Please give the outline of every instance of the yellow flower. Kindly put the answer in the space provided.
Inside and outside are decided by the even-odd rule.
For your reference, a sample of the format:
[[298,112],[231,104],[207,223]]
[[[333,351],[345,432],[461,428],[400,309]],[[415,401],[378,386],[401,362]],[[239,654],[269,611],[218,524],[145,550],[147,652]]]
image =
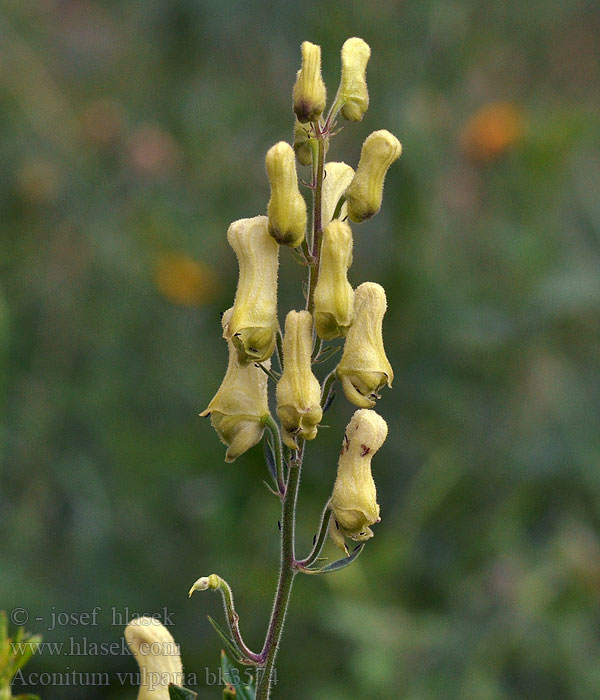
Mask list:
[[350,121],[357,122],[361,120],[369,105],[369,98],[366,81],[366,67],[371,54],[370,47],[362,39],[354,37],[346,40],[341,51],[342,70],[340,87],[338,93],[338,97],[342,102],[341,112],[344,118]]
[[379,508],[376,498],[376,488],[371,472],[371,459],[383,443],[387,435],[388,429],[386,422],[373,410],[361,409],[355,412],[346,430],[338,464],[337,476],[331,499],[333,518],[330,525],[330,534],[335,544],[347,552],[345,541],[346,536],[356,541],[364,541],[374,536],[369,526],[380,521]]
[[124,635],[128,645],[136,659],[140,669],[140,686],[137,700],[169,700],[168,684],[182,685],[184,681],[183,671],[179,648],[169,631],[157,620],[151,617],[138,617],[128,624],[125,630]]
[[[322,186],[322,226],[326,227],[328,223],[332,220],[334,212],[339,200],[345,192],[352,180],[354,175],[354,171],[352,167],[342,162],[328,162],[325,166],[325,175]],[[338,218],[345,219],[347,212],[347,206],[345,202],[341,208],[340,213]]]
[[298,188],[298,184],[294,150],[288,143],[281,141],[270,148],[266,156],[266,169],[271,188],[271,196],[267,207],[269,233],[279,244],[283,244],[293,247],[298,247],[304,241],[307,218],[306,203]]
[[[225,461],[232,462],[239,456],[255,445],[261,440],[264,429],[264,419],[269,415],[267,385],[268,377],[261,369],[253,364],[239,365],[236,350],[232,342],[228,339],[229,359],[226,374],[216,394],[208,406],[199,416],[204,417],[210,415],[211,423],[223,443],[228,446]],[[229,309],[223,316],[222,322],[225,329],[230,322],[233,309]],[[264,362],[265,367],[270,368],[270,359]]]
[[354,291],[354,320],[347,334],[342,357],[337,368],[337,374],[341,381],[346,398],[353,404],[362,408],[373,408],[379,391],[386,383],[390,388],[393,380],[393,371],[384,351],[382,332],[382,323],[387,305],[385,290],[377,283],[365,282]]
[[349,219],[354,222],[360,223],[374,216],[381,208],[384,181],[387,171],[392,163],[399,158],[402,148],[398,139],[385,129],[371,133],[363,143],[359,163],[354,177],[346,192]]
[[320,384],[312,372],[311,365],[312,339],[312,317],[308,311],[290,311],[286,318],[283,346],[283,373],[278,383],[276,392],[277,404],[277,414],[282,424],[284,443],[292,449],[297,449],[296,437],[300,437],[310,441],[317,436],[317,427],[322,417]]
[[232,223],[227,231],[227,238],[237,257],[239,266],[239,279],[232,314],[225,330],[225,337],[233,341],[241,364],[252,362],[262,362],[269,358],[274,351],[278,327],[277,314],[277,280],[279,247],[268,234],[266,216],[258,216],[253,218],[242,219]]
[[293,91],[293,109],[299,121],[303,123],[316,121],[324,111],[326,102],[326,88],[321,75],[321,47],[306,41],[301,45],[302,57],[302,66],[298,72]]
[[314,294],[314,315],[316,332],[320,338],[327,340],[346,335],[353,319],[354,292],[347,279],[347,271],[352,262],[352,233],[349,225],[337,219],[330,222],[323,232],[319,274]]

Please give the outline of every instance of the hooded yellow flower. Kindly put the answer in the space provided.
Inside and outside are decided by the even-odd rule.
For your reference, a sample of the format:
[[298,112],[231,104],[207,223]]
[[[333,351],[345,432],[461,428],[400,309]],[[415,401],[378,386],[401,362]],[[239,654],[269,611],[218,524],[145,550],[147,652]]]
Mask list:
[[347,552],[345,541],[346,536],[356,541],[364,541],[374,536],[369,526],[380,521],[379,508],[376,498],[376,488],[371,472],[371,459],[383,443],[387,435],[388,429],[386,422],[375,411],[362,409],[355,412],[346,430],[338,464],[337,476],[332,495],[331,502],[333,517],[330,524],[330,534],[335,544]]
[[[228,446],[225,461],[232,462],[238,457],[260,441],[264,430],[264,418],[269,414],[267,385],[268,377],[261,369],[253,364],[239,365],[236,350],[232,342],[228,339],[229,359],[226,374],[216,394],[208,406],[199,416],[205,417],[210,415],[211,423],[223,443]],[[233,309],[229,309],[223,316],[222,322],[225,329],[230,321]],[[270,359],[263,364],[270,369]]]
[[124,635],[128,645],[136,659],[140,669],[140,686],[137,700],[169,700],[168,684],[182,685],[184,677],[179,648],[169,631],[157,620],[151,617],[137,617],[125,629]]
[[321,73],[321,47],[306,41],[301,44],[302,60],[302,66],[298,72],[293,91],[293,109],[299,121],[303,123],[316,121],[324,111],[326,102],[326,88]]
[[239,266],[239,279],[233,309],[224,335],[234,343],[241,364],[252,362],[262,362],[269,358],[274,351],[278,327],[277,314],[277,280],[279,247],[269,235],[267,230],[268,222],[266,215],[252,218],[238,220],[230,225],[227,234],[227,238],[237,257]]
[[385,291],[378,283],[365,282],[356,289],[354,295],[354,318],[347,335],[341,360],[337,368],[337,374],[341,381],[346,398],[353,404],[362,408],[373,408],[379,391],[385,384],[391,387],[393,379],[393,371],[384,350],[382,332],[382,322],[387,306]]
[[359,163],[354,177],[346,192],[348,215],[351,221],[358,223],[365,221],[375,215],[380,210],[382,201],[385,176],[391,164],[400,157],[402,148],[398,139],[385,129],[371,133],[363,143]]
[[354,37],[346,40],[341,51],[342,74],[338,97],[342,102],[341,112],[345,119],[355,122],[361,121],[369,105],[369,98],[366,81],[366,69],[371,51],[369,46],[362,39]]
[[318,336],[323,339],[327,340],[346,335],[353,319],[354,292],[347,279],[347,271],[352,262],[352,233],[350,227],[346,222],[337,219],[330,222],[323,232],[320,266],[318,279],[314,294],[314,310],[315,326]]
[[298,187],[294,149],[287,142],[281,141],[270,148],[266,155],[266,169],[271,188],[271,195],[267,209],[269,234],[280,244],[297,247],[304,241],[307,219],[306,203]]
[[312,317],[308,311],[290,311],[286,318],[283,342],[283,373],[278,383],[276,392],[277,404],[277,414],[282,424],[284,443],[292,449],[297,449],[296,437],[301,437],[309,441],[317,436],[317,427],[322,417],[320,384],[312,372],[311,365],[312,339]]

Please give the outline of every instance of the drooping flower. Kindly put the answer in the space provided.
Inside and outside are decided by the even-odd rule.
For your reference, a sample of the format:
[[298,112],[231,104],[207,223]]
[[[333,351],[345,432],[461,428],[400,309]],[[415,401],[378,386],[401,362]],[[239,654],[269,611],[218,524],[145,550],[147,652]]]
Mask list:
[[387,435],[388,429],[386,422],[373,410],[361,409],[356,411],[347,427],[338,463],[337,476],[331,499],[331,506],[333,517],[330,523],[330,534],[335,544],[347,552],[345,537],[361,542],[374,536],[370,526],[379,521],[380,508],[377,502],[376,489],[371,470],[371,459],[383,443]]
[[313,440],[317,434],[317,427],[322,417],[320,384],[314,375],[311,368],[312,336],[312,317],[308,311],[290,311],[286,318],[283,342],[283,372],[276,389],[277,413],[282,425],[284,443],[293,450],[298,448],[296,440],[299,436],[306,440]]
[[168,687],[170,683],[181,686],[184,679],[179,647],[168,630],[156,618],[143,616],[133,619],[126,627],[124,635],[128,645],[136,659],[140,670],[140,686],[137,700],[169,700],[170,696]]
[[325,340],[329,340],[346,335],[352,323],[354,308],[354,292],[347,279],[347,272],[352,262],[352,231],[346,222],[337,219],[330,222],[323,232],[319,275],[314,294],[314,310],[315,328],[319,337]]
[[302,60],[301,68],[298,72],[293,91],[293,108],[298,120],[302,123],[316,121],[324,111],[326,102],[326,88],[321,73],[321,47],[306,41],[301,44]]
[[[232,462],[238,457],[260,441],[264,430],[264,420],[269,415],[267,385],[268,377],[261,369],[253,364],[240,365],[236,350],[232,342],[228,339],[229,359],[226,374],[216,394],[200,416],[210,416],[211,423],[223,443],[228,446],[225,461]],[[232,315],[232,308],[223,315],[222,323],[226,329]],[[265,360],[264,366],[270,369],[270,360]]]
[[299,190],[298,185],[294,150],[288,143],[281,141],[270,148],[266,156],[266,169],[271,188],[271,196],[267,207],[268,219],[268,232],[277,243],[287,245],[291,247],[298,247],[304,240],[306,228],[307,216],[305,200]]
[[385,176],[391,164],[400,157],[402,148],[398,139],[385,129],[371,133],[363,143],[360,159],[355,175],[346,192],[347,208],[349,219],[356,223],[362,222],[377,214],[381,207]]
[[380,389],[386,384],[391,387],[393,379],[393,371],[384,350],[382,331],[382,322],[387,306],[386,296],[383,287],[377,283],[365,282],[356,289],[354,295],[354,318],[347,335],[341,360],[336,371],[347,399],[353,404],[362,408],[373,408]]
[[342,73],[338,97],[342,102],[341,114],[345,119],[355,122],[361,121],[369,105],[369,98],[366,80],[366,68],[371,53],[369,45],[360,38],[353,37],[344,42],[341,52]]
[[269,358],[274,351],[278,327],[277,314],[277,283],[279,247],[267,232],[268,221],[266,215],[234,221],[228,228],[227,238],[237,257],[239,268],[239,279],[233,309],[225,330],[225,337],[234,343],[241,364],[252,362],[262,362]]

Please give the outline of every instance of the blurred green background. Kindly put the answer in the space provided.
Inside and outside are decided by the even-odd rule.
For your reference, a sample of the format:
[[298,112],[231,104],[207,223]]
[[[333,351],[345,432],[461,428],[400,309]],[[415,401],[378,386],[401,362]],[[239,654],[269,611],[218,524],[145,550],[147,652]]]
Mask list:
[[[332,96],[339,78],[339,49],[347,36],[362,36],[373,48],[368,74],[372,106],[360,125],[348,125],[333,143],[328,158],[356,164],[362,141],[373,129],[387,128],[402,140],[405,152],[389,173],[381,215],[355,229],[354,286],[367,279],[384,284],[390,304],[383,331],[396,379],[378,405],[391,430],[373,465],[383,517],[357,564],[333,576],[297,579],[279,660],[276,698],[445,700],[586,699],[600,696],[600,127],[599,8],[597,2],[435,0],[305,2],[0,0],[0,360],[1,364],[0,609],[26,608],[29,628],[49,641],[115,642],[122,636],[119,614],[169,612],[187,671],[196,673],[200,700],[221,697],[209,674],[217,670],[219,643],[205,617],[222,618],[218,595],[185,595],[196,577],[216,571],[232,583],[248,643],[261,646],[276,579],[278,502],[260,485],[265,471],[259,447],[229,466],[209,422],[197,417],[217,389],[227,361],[218,315],[232,303],[237,269],[224,235],[231,220],[265,212],[268,195],[263,153],[276,140],[292,138],[291,90],[304,39],[323,45],[324,75]],[[341,435],[353,409],[339,396],[308,456],[299,505],[299,546],[308,549],[321,507],[331,490]],[[130,655],[85,653],[77,657],[45,653],[33,659],[26,672],[109,672],[112,686],[30,687],[47,699],[135,698],[136,689],[117,683],[116,672],[137,670]],[[281,274],[281,313],[301,303],[300,272],[286,255]],[[85,627],[77,618],[52,630],[52,613],[83,614],[100,605],[99,625]]]

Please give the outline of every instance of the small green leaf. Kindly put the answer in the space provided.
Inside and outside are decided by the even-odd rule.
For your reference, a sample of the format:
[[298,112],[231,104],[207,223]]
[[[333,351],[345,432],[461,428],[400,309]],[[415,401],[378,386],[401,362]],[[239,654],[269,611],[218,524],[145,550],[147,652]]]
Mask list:
[[323,414],[327,412],[332,405],[336,397],[336,392],[332,390],[331,390],[328,395],[325,402],[322,411],[323,409]]
[[364,543],[356,546],[352,552],[348,557],[338,560],[320,569],[312,570],[311,573],[322,574],[340,570],[351,564],[354,560],[355,561],[362,551],[364,547]]
[[193,700],[197,697],[197,693],[189,689],[170,683],[168,687],[170,700]]
[[224,681],[233,687],[236,693],[235,697],[239,700],[254,700],[255,696],[255,691],[253,687],[245,684],[244,681],[247,680],[247,676],[249,669],[245,668],[241,670],[234,666],[225,651],[221,651],[221,666]]
[[274,449],[270,441],[265,436],[264,443],[264,453],[266,464],[275,484],[277,484],[277,475],[276,460],[275,456]]
[[335,346],[331,346],[322,351],[313,362],[313,364],[319,364],[324,362],[331,358],[334,354],[341,350],[342,346],[340,344]]
[[209,621],[235,660],[239,662],[242,660],[243,656],[236,643],[211,616],[207,616]]

